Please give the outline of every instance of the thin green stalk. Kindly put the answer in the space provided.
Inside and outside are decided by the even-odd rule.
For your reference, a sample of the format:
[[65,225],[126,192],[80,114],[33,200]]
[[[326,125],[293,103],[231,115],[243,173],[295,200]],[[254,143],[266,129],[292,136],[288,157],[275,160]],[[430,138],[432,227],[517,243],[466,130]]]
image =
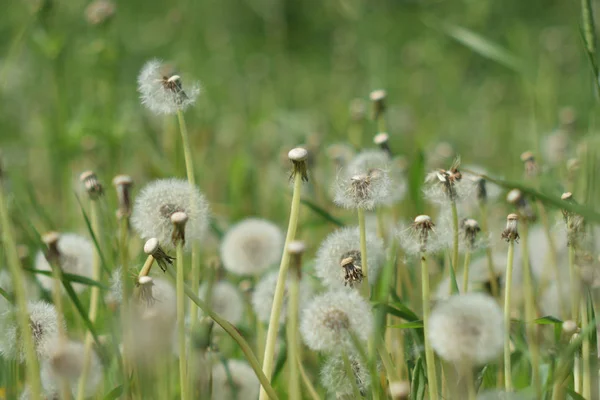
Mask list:
[[[452,199],[451,206],[452,215],[453,231],[453,241],[452,262],[450,267],[456,274],[456,269],[458,265],[459,253],[459,231],[458,214],[456,202]],[[450,288],[449,286],[450,293],[452,293],[453,283],[451,278],[450,281]]]
[[581,356],[577,353],[574,357],[573,362],[573,388],[575,392],[576,393],[581,394],[582,392],[581,388],[582,388],[581,360]]
[[462,369],[463,369],[462,373],[464,378],[466,382],[468,397],[469,400],[476,400],[477,396],[474,379],[472,367],[471,365],[464,365]]
[[463,277],[463,292],[466,293],[468,292],[469,274],[469,270],[471,255],[471,253],[468,249],[465,254],[464,260]]
[[[486,246],[486,256],[487,260],[490,283],[491,293],[493,297],[497,298],[499,295],[499,290],[495,272],[491,246]],[[487,211],[487,205],[484,203],[480,205],[481,218],[482,235],[489,235],[489,229]]]
[[[58,265],[51,264],[53,280],[52,294],[53,302],[55,306],[57,317],[58,334],[59,342],[59,346],[63,346],[67,337],[67,333],[63,322],[64,314],[64,310],[62,298],[62,278],[61,280],[62,271]],[[61,399],[67,400],[71,400],[71,391],[68,382],[64,377],[59,377],[59,386]]]
[[6,203],[5,191],[2,185],[2,180],[0,175],[0,220],[2,228],[2,239],[7,261],[13,284],[17,318],[18,325],[24,345],[26,360],[26,375],[31,395],[31,399],[35,400],[40,399],[41,391],[41,385],[38,362],[36,354],[35,345],[30,326],[27,304],[27,295],[25,291],[24,279],[20,263],[15,240],[13,234],[12,227]]
[[[255,355],[252,351],[250,346],[237,330],[237,328],[217,314],[204,302],[198,298],[197,293],[194,293],[190,287],[184,284],[183,286],[186,294],[199,308],[215,322],[237,343],[244,354],[248,362],[254,371],[260,382],[272,400],[277,400],[278,398],[275,392],[266,376],[262,371],[259,363]],[[173,279],[175,275],[171,269],[167,269],[167,272]]]
[[[127,217],[122,216],[119,221],[119,252],[121,265],[120,276],[122,291],[122,296],[120,312],[121,312],[121,320],[122,326],[126,326],[126,324],[129,319],[129,300],[132,289],[131,280],[129,276],[129,221]],[[123,367],[128,375],[131,368],[128,358],[129,353],[128,349],[131,343],[130,331],[126,330],[123,333],[123,340],[122,344],[123,348],[122,354],[123,360]],[[126,375],[123,378],[123,393],[129,393],[129,380]]]
[[287,343],[289,374],[288,392],[290,400],[301,400],[300,384],[298,366],[299,355],[298,331],[298,319],[299,297],[299,280],[295,271],[290,271],[291,278],[289,283],[288,292],[289,296],[288,301]]
[[512,278],[513,274],[514,248],[514,240],[510,240],[508,244],[507,265],[505,279],[505,293],[504,316],[504,367],[505,389],[508,392],[513,390],[512,384],[511,363],[510,337],[511,317],[510,313],[511,307]]
[[[276,286],[267,334],[267,338],[263,360],[263,371],[269,382],[273,371],[275,345],[279,328],[279,321],[285,288],[287,273],[290,259],[290,255],[287,250],[288,245],[294,240],[298,224],[302,177],[301,173],[296,172],[294,175],[294,185],[289,223],[285,241],[283,249],[286,249],[283,253],[279,269],[278,278]],[[268,396],[263,385],[260,392],[260,400],[266,400]]]
[[578,274],[576,269],[575,260],[575,247],[572,243],[568,248],[569,273],[570,277],[571,295],[571,319],[576,322],[578,321],[579,295],[578,280]]
[[366,240],[366,233],[365,212],[363,208],[357,208],[358,217],[360,238],[361,267],[363,274],[363,280],[361,288],[361,293],[365,299],[370,300],[370,289],[368,277],[367,249]]
[[429,272],[425,253],[421,253],[421,260],[422,292],[423,322],[424,330],[424,338],[428,385],[429,393],[429,400],[438,400],[438,388],[434,353],[428,338],[429,329],[430,297]]
[[395,367],[391,357],[383,341],[379,339],[378,344],[378,351],[382,362],[386,371],[387,378],[389,382],[398,382],[401,380],[399,375]]
[[[350,382],[354,398],[355,399],[360,399],[364,397],[360,393],[350,361],[347,352],[344,350],[342,350],[342,356],[346,375],[347,375]],[[374,386],[376,385],[371,385]]]
[[[582,348],[582,367],[583,365],[582,373],[582,394],[584,398],[588,399],[592,399],[591,392],[592,394],[592,377],[591,358],[590,356],[591,352],[590,339],[588,334],[583,337]],[[589,325],[589,322],[587,310],[587,303],[583,300],[579,303],[581,303],[581,324],[583,328]]]
[[187,377],[186,346],[185,327],[185,318],[184,273],[184,266],[183,241],[178,241],[176,249],[176,271],[176,294],[177,316],[177,325],[179,353],[179,371],[180,393],[180,399],[185,400],[188,398],[187,393],[187,388],[188,384]]
[[[76,400],[83,400],[85,396],[85,389],[86,389],[91,366],[91,362],[93,339],[92,333],[88,330],[86,333],[84,344],[84,354],[82,372],[79,381]],[[101,230],[98,200],[91,200],[90,205],[91,227],[97,240],[101,240],[102,237]],[[88,315],[89,320],[92,324],[96,321],[100,297],[100,289],[96,286],[91,287],[90,305]],[[100,282],[101,266],[100,254],[98,249],[94,249],[93,267],[92,274],[92,279]]]
[[540,373],[540,361],[539,344],[536,335],[536,326],[534,322],[536,318],[535,299],[535,289],[533,285],[531,268],[529,260],[528,247],[528,222],[523,220],[521,229],[522,233],[521,237],[522,241],[523,278],[523,282],[525,309],[526,331],[527,341],[531,359],[532,375],[532,379],[537,398],[541,398],[542,394],[542,385]]
[[302,364],[302,360],[298,358],[297,362],[299,371],[302,378],[302,380],[312,400],[320,400],[320,397],[317,392],[310,380]]

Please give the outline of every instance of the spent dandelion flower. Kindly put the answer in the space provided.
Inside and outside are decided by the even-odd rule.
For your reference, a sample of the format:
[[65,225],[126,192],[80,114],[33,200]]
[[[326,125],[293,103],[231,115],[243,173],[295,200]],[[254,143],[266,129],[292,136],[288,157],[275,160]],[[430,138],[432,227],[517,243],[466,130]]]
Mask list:
[[[357,354],[350,352],[348,358],[353,376],[348,376],[347,370],[342,354],[336,354],[330,355],[326,360],[320,372],[320,379],[323,385],[327,390],[329,394],[338,398],[342,398],[353,395],[353,388],[354,384],[362,395],[366,395],[371,387],[371,375],[368,369]],[[352,383],[351,379],[355,380]]]
[[[44,301],[28,302],[27,309],[29,316],[29,322],[36,352],[39,358],[46,358],[48,349],[48,343],[52,341],[59,333],[59,319],[54,306]],[[24,342],[17,325],[16,320],[16,309],[13,307],[0,315],[0,355],[7,359],[15,359],[21,361],[25,361],[25,353]],[[64,326],[64,321],[60,320]]]
[[127,175],[118,175],[113,178],[113,184],[115,187],[117,193],[118,207],[119,217],[123,217],[128,218],[131,214],[132,207],[132,203],[131,190],[133,185],[133,181],[131,177]]
[[378,89],[372,91],[369,96],[372,103],[371,119],[375,120],[379,119],[384,113],[387,107],[386,103],[386,99],[387,95],[386,91],[382,89]]
[[348,177],[347,173],[337,178],[334,202],[341,207],[350,209],[373,210],[376,206],[387,204],[390,196],[391,182],[387,172],[381,169],[375,168]]
[[[352,287],[359,286],[363,279],[362,258],[360,247],[360,237],[359,228],[340,228],[327,236],[317,251],[315,263],[315,272],[324,285],[333,289],[348,286]],[[383,240],[379,238],[372,232],[367,232],[366,240],[368,251],[367,260],[369,267],[369,282],[375,282],[385,260],[385,253]]]
[[174,114],[179,111],[183,111],[195,103],[201,91],[200,83],[196,82],[184,87],[181,77],[174,72],[172,67],[157,59],[153,59],[145,63],[138,76],[138,90],[142,103],[152,112],[156,114]]
[[277,263],[280,259],[282,254],[284,237],[280,228],[271,222],[263,219],[253,218],[248,218],[239,222],[228,230],[223,239],[220,250],[224,268],[230,272],[240,275],[257,275],[264,271],[269,267]]
[[144,251],[147,255],[152,256],[163,272],[166,272],[168,267],[172,265],[175,258],[168,255],[161,247],[157,238],[149,238],[144,245]]
[[[36,256],[35,261],[35,268],[44,271],[52,271],[52,267],[47,258],[48,256],[59,265],[64,273],[74,274],[89,278],[93,277],[94,248],[92,243],[86,238],[80,235],[72,233],[59,234],[55,243],[48,243],[49,247],[46,251],[39,251]],[[37,278],[43,288],[48,291],[52,290],[54,282],[53,277],[40,274],[38,274]],[[79,293],[86,289],[89,286],[77,283],[72,284],[74,290]]]
[[231,359],[226,361],[228,372],[222,362],[215,363],[212,370],[212,400],[234,400],[257,399],[260,385],[259,381],[250,365],[244,361]]
[[[210,297],[208,291],[209,286],[206,282],[200,286],[199,293],[199,298],[205,301],[210,301],[210,306],[212,310],[234,325],[236,325],[242,322],[245,311],[244,301],[242,295],[236,286],[226,280],[213,283]],[[199,311],[200,316],[204,315],[203,311]]]
[[408,226],[401,226],[397,233],[401,247],[410,255],[418,255],[422,253],[434,253],[447,246],[447,240],[441,236],[435,228],[435,225],[430,217],[426,215],[420,215],[415,218],[413,223]]
[[481,365],[493,360],[502,352],[503,344],[503,316],[502,311],[496,302],[492,297],[478,293],[469,293],[467,294],[455,295],[443,302],[438,304],[431,312],[428,335],[432,346],[438,355],[447,361],[455,363],[466,363],[472,366]]
[[209,206],[205,197],[196,186],[192,186],[185,180],[172,178],[153,181],[145,186],[137,197],[134,206],[131,220],[133,227],[143,239],[157,238],[161,246],[169,250],[173,249],[172,236],[174,231],[171,216],[177,212],[183,212],[189,217],[185,227],[185,250],[190,249],[190,242],[198,242],[204,237],[207,230],[209,218]]
[[389,145],[389,136],[387,132],[381,132],[377,134],[376,134],[373,139],[373,143],[376,145],[384,152],[390,157],[394,157],[391,149]]
[[356,336],[360,342],[366,343],[373,329],[373,316],[369,305],[363,297],[356,291],[339,290],[327,292],[315,297],[303,310],[301,316],[300,331],[306,345],[313,350],[331,352],[341,348],[348,349],[353,346],[350,333]]
[[[253,309],[258,319],[265,323],[269,323],[278,275],[277,271],[272,271],[261,278],[254,290],[251,301]],[[308,303],[313,296],[313,290],[309,283],[301,280],[299,288],[299,299],[300,311],[302,310],[302,306]],[[285,323],[287,316],[288,287],[291,279],[289,277],[286,282],[286,287],[284,293],[283,304],[280,316],[279,323],[281,324]]]
[[460,158],[457,158],[448,170],[440,169],[433,171],[427,174],[425,180],[425,185],[423,191],[426,199],[434,203],[444,205],[454,202],[460,202],[472,195],[476,188],[476,183],[469,179],[463,179],[463,173],[459,170],[460,164]]

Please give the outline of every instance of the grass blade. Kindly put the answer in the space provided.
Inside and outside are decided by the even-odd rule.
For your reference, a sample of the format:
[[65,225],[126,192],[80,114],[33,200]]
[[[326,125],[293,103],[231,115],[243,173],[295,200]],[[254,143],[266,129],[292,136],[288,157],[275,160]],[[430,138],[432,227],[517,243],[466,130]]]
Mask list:
[[343,227],[344,223],[319,206],[315,203],[307,199],[301,199],[301,203],[305,205],[315,213],[322,217],[326,220],[339,227]]
[[81,212],[84,218],[85,223],[88,231],[93,241],[95,247],[99,255],[101,263],[101,266],[105,273],[109,276],[111,275],[111,271],[109,270],[103,253],[100,247],[95,233],[92,228],[91,223],[88,216],[78,195],[75,192],[75,196],[80,207]]
[[[62,272],[62,278],[68,281],[81,284],[89,286],[93,286],[98,287],[104,290],[109,290],[108,286],[101,283],[90,278],[79,275]],[[52,277],[53,275],[51,271],[47,271],[34,269],[30,268],[23,268],[23,270],[33,273],[47,276]]]

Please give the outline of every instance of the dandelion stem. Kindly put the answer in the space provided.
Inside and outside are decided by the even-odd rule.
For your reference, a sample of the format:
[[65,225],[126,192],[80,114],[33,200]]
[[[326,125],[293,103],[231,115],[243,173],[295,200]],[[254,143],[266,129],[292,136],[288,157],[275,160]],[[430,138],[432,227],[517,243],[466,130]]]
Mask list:
[[176,248],[176,271],[176,295],[177,317],[177,324],[179,352],[179,363],[180,399],[185,400],[188,398],[187,393],[187,389],[188,383],[187,378],[186,347],[185,324],[184,270],[183,259],[183,241],[178,241]]
[[367,249],[366,240],[366,233],[365,212],[363,208],[357,208],[359,226],[360,242],[361,265],[363,276],[363,280],[361,290],[361,294],[365,297],[368,301],[370,297],[370,289],[368,277]]
[[364,398],[361,394],[356,381],[354,372],[346,350],[342,350],[342,355],[345,371],[351,384],[353,394],[353,398],[358,399]]
[[468,249],[465,254],[464,260],[463,277],[463,292],[466,293],[468,292],[469,274],[469,270],[471,255],[471,253]]
[[511,302],[512,280],[513,271],[514,249],[514,240],[509,240],[508,247],[507,262],[505,280],[504,328],[504,367],[505,389],[507,392],[512,391],[511,358],[510,341],[511,314],[510,312],[511,308]]
[[[76,400],[83,400],[85,397],[85,390],[87,386],[88,377],[90,372],[92,351],[93,337],[92,333],[88,330],[85,337],[83,365],[81,375],[79,381]],[[103,236],[100,229],[100,220],[98,200],[90,200],[91,229],[99,242]],[[98,311],[100,292],[97,286],[91,287],[90,304],[88,315],[89,321],[93,324],[96,320]],[[97,247],[94,251],[92,275],[92,279],[96,281],[100,281],[100,275],[101,271],[100,267],[101,261]]]
[[473,373],[471,365],[466,365],[464,366],[463,367],[463,375],[466,382],[468,397],[469,400],[476,400],[477,395],[475,385]]
[[144,264],[139,273],[138,277],[148,276],[150,272],[155,259],[152,255],[148,255]]
[[[452,199],[451,206],[452,215],[453,231],[453,243],[452,262],[450,267],[451,267],[455,273],[458,264],[459,250],[458,251],[459,245],[459,230],[458,215],[456,201]],[[452,288],[453,284],[452,279],[450,279],[450,293],[452,293]]]
[[[273,368],[275,347],[279,326],[279,322],[288,268],[290,261],[290,254],[287,250],[288,245],[294,240],[296,233],[298,223],[302,178],[302,173],[295,172],[294,177],[294,185],[290,216],[286,238],[283,249],[287,249],[283,253],[279,269],[278,277],[275,291],[268,329],[264,355],[263,360],[263,371],[270,383]],[[260,392],[260,400],[266,400],[268,396],[263,385]]]
[[434,353],[428,338],[429,330],[430,298],[429,272],[425,253],[421,253],[421,268],[422,290],[423,323],[424,327],[424,338],[428,385],[429,391],[429,400],[438,400],[438,389]]
[[287,342],[289,373],[289,378],[288,391],[290,400],[300,400],[301,398],[298,364],[299,356],[299,345],[297,336],[298,330],[299,287],[299,280],[296,271],[290,271],[290,279],[288,287],[288,305]]
[[317,392],[310,380],[302,364],[302,360],[300,358],[297,360],[298,366],[298,368],[304,384],[312,400],[318,400],[321,398],[320,397]]
[[[493,297],[499,297],[499,290],[495,272],[491,246],[486,246],[486,253],[488,268],[489,277],[490,283],[491,293]],[[487,206],[484,202],[480,207],[482,232],[486,237],[489,233],[488,219],[487,210]]]
[[571,243],[568,248],[568,254],[569,268],[571,292],[571,319],[576,322],[578,321],[579,295],[578,282],[578,274],[576,269],[575,260],[575,247],[574,243]]
[[[582,363],[583,367],[582,382],[582,396],[587,399],[592,399],[591,391],[592,375],[591,360],[590,355],[591,353],[590,338],[588,333],[583,337],[582,348]],[[581,323],[582,329],[585,329],[589,324],[586,301],[580,301],[581,307]]]
[[0,224],[2,227],[2,241],[6,256],[8,266],[11,276],[13,284],[18,326],[23,339],[26,359],[26,371],[27,381],[31,392],[31,399],[35,400],[40,399],[41,391],[41,386],[38,361],[36,356],[35,345],[32,335],[30,326],[24,280],[16,246],[6,202],[5,192],[0,178]]

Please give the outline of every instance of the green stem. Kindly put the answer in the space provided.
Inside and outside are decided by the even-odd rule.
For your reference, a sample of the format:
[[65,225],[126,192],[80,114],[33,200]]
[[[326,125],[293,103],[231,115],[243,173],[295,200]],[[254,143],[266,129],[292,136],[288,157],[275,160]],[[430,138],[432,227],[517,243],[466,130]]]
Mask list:
[[[459,228],[457,207],[456,202],[452,199],[451,206],[452,215],[453,231],[453,246],[451,267],[456,274],[456,269],[458,265],[459,253]],[[452,279],[450,281],[450,293],[452,293],[453,286]]]
[[[121,265],[120,276],[122,289],[121,310],[120,308],[122,326],[126,326],[130,314],[129,307],[129,301],[132,290],[131,280],[129,276],[129,221],[127,217],[123,216],[119,221],[119,248]],[[127,330],[123,332],[123,349],[122,353],[123,361],[123,367],[128,374],[130,370],[130,366],[128,358],[129,353],[128,349],[131,343],[130,333]],[[129,393],[129,380],[124,375],[123,384],[123,393]]]
[[188,382],[187,377],[186,346],[185,323],[184,268],[183,241],[178,241],[176,249],[176,294],[177,316],[177,323],[179,354],[179,371],[180,393],[180,399],[185,400],[188,398],[187,391]]
[[361,265],[363,276],[363,280],[361,288],[361,293],[365,299],[369,300],[370,296],[370,289],[368,275],[368,264],[367,260],[368,258],[367,254],[366,235],[365,210],[361,208],[357,208],[359,226],[360,242]]
[[[499,296],[499,290],[495,272],[493,259],[491,246],[486,246],[486,253],[488,268],[491,292],[492,296],[496,298]],[[481,215],[481,220],[482,234],[488,236],[489,232],[487,213],[487,206],[484,202],[480,207]]]
[[[272,400],[277,400],[278,398],[268,379],[261,369],[260,364],[252,351],[250,346],[235,327],[212,310],[206,303],[199,299],[196,293],[194,293],[190,287],[184,284],[183,286],[186,294],[199,308],[215,322],[237,343],[244,354],[248,362],[254,371],[260,382]],[[167,273],[174,279],[174,274],[171,269],[167,269]]]
[[569,268],[571,292],[571,319],[576,322],[578,321],[579,295],[578,280],[578,274],[576,269],[575,260],[575,248],[573,243],[568,246],[568,254]]
[[466,382],[468,397],[469,400],[476,400],[477,396],[474,379],[472,367],[471,365],[464,365],[462,374]]
[[383,364],[386,371],[387,377],[389,382],[398,382],[401,380],[399,375],[395,368],[391,357],[383,341],[379,339],[378,344],[378,351]]
[[[270,381],[273,370],[275,345],[279,328],[279,322],[290,258],[290,254],[287,250],[288,245],[295,239],[298,222],[302,179],[302,174],[297,171],[294,175],[294,186],[288,228],[284,245],[284,250],[280,264],[277,282],[276,286],[267,334],[267,338],[263,360],[263,371],[270,383]],[[262,385],[260,393],[260,400],[267,400],[266,388]]]
[[422,299],[423,315],[424,335],[425,352],[427,371],[427,376],[429,392],[429,400],[438,400],[438,388],[434,353],[428,338],[429,330],[430,298],[429,272],[425,253],[421,253]]
[[7,261],[13,284],[17,318],[18,325],[24,345],[26,361],[26,371],[27,381],[30,389],[31,399],[35,400],[40,399],[41,391],[41,384],[34,340],[32,336],[27,305],[27,295],[25,291],[24,279],[19,259],[15,240],[13,235],[12,226],[7,207],[5,193],[0,178],[0,221],[2,228],[2,239]]
[[298,358],[297,363],[298,361],[298,368],[302,378],[304,384],[312,400],[320,400],[320,397],[317,392],[310,380],[302,364],[302,360]]
[[510,239],[508,247],[507,262],[505,281],[505,293],[504,316],[504,366],[505,390],[508,392],[512,391],[511,359],[510,340],[511,314],[510,315],[511,305],[511,295],[513,270],[514,250],[514,241]]
[[[591,394],[592,390],[592,379],[591,356],[590,358],[591,351],[590,340],[589,335],[585,335],[583,339],[582,346],[582,363],[583,367],[582,382],[582,394],[584,398],[589,399],[593,398]],[[587,307],[586,303],[582,299],[581,304],[581,312],[582,328],[588,327],[589,323],[587,311]]]
[[467,293],[468,291],[469,275],[469,268],[470,264],[471,254],[469,250],[467,250],[465,254],[464,260],[463,277],[463,293]]
[[[361,394],[356,381],[355,375],[353,370],[346,350],[342,350],[342,357],[346,375],[351,385],[354,399],[362,399],[363,397]],[[374,384],[371,386],[375,386]]]
[[[91,366],[91,358],[93,350],[92,346],[94,338],[89,329],[86,333],[84,344],[84,351],[82,372],[79,381],[76,400],[83,400],[85,396],[85,389],[86,389]],[[101,230],[98,200],[91,200],[90,203],[91,229],[99,243],[103,236]],[[96,285],[91,288],[90,305],[88,315],[89,320],[93,325],[97,318],[100,292]],[[92,279],[99,282],[100,281],[101,265],[99,250],[96,247],[94,250]]]
[[298,330],[299,287],[299,280],[295,271],[292,271],[288,289],[289,296],[287,320],[288,318],[287,331],[287,344],[289,372],[289,376],[288,391],[290,400],[300,400],[301,398],[298,364],[299,356],[299,345],[297,336]]

